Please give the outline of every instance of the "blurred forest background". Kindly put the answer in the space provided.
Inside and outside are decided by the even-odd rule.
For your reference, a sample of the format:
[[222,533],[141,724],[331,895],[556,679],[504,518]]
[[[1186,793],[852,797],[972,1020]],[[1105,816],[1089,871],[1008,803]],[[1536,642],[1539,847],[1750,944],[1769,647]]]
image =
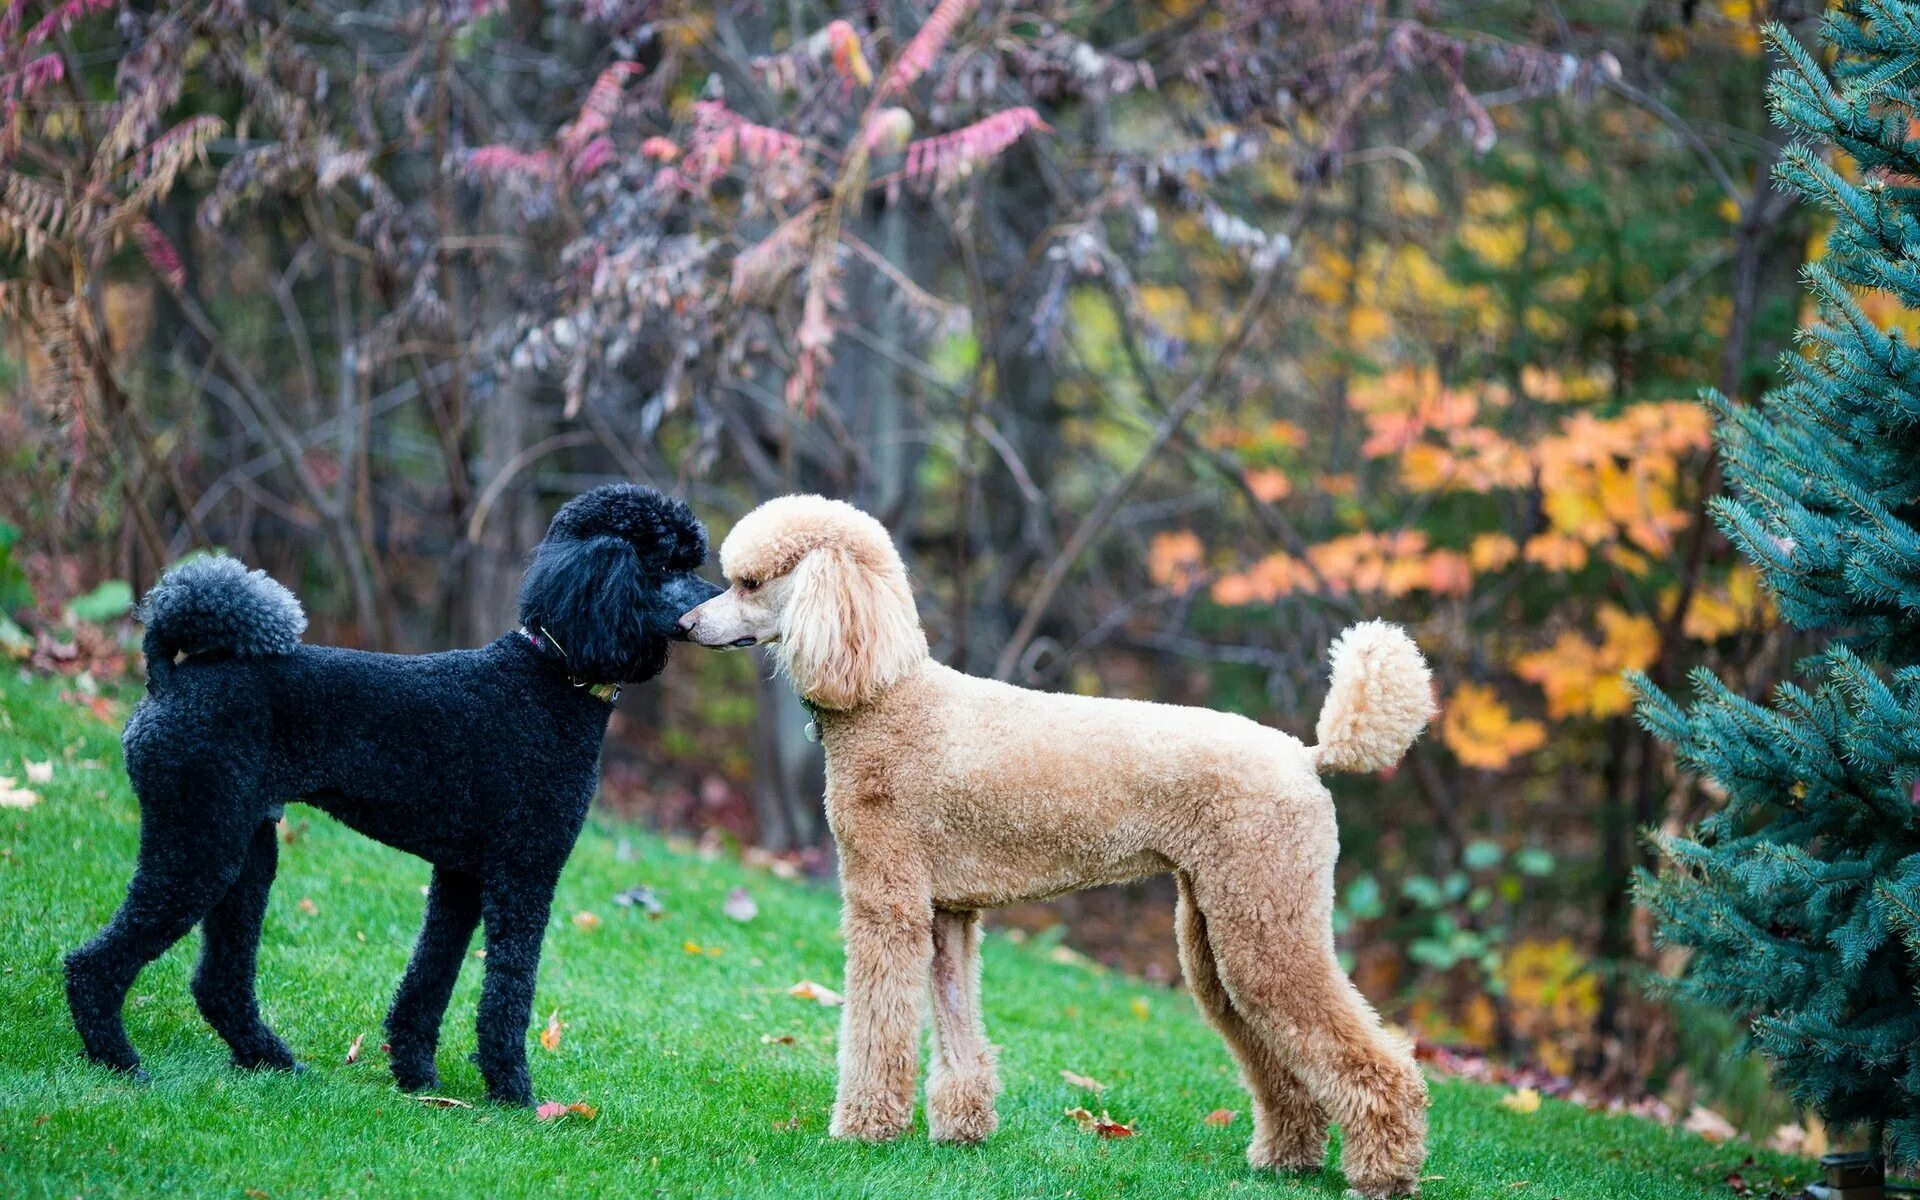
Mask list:
[[[613,478],[685,493],[716,533],[762,497],[814,489],[866,506],[900,534],[939,658],[1021,684],[1225,707],[1304,734],[1323,695],[1325,645],[1347,621],[1377,614],[1410,624],[1437,667],[1443,718],[1396,773],[1342,785],[1341,941],[1367,994],[1425,1035],[1685,1109],[1702,1097],[1757,1131],[1788,1118],[1724,1016],[1678,1011],[1647,983],[1670,968],[1630,900],[1646,829],[1682,829],[1709,800],[1632,721],[1623,668],[1671,685],[1702,663],[1758,697],[1802,650],[1701,510],[1718,485],[1702,386],[1750,400],[1767,385],[1801,308],[1797,274],[1823,229],[1770,185],[1782,137],[1765,119],[1762,19],[1814,36],[1814,0],[1475,0],[980,0],[513,0],[445,2],[7,0],[0,27],[0,645],[33,668],[64,672],[108,721],[124,718],[127,598],[191,550],[219,545],[292,585],[314,617],[309,639],[412,652],[479,643],[509,628],[522,560],[564,498]],[[607,804],[660,826],[824,873],[818,761],[790,692],[754,656],[680,654],[663,678],[628,693],[608,744]],[[1003,918],[1150,977],[1174,977],[1170,890],[1148,884]]]

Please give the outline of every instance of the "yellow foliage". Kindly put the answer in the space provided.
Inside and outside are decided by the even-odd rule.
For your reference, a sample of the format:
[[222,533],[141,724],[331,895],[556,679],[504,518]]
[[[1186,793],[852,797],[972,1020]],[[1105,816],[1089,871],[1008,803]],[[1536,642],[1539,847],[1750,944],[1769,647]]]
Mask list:
[[1545,724],[1533,719],[1515,719],[1510,709],[1489,686],[1465,682],[1456,688],[1448,700],[1441,728],[1442,740],[1463,765],[1492,770],[1503,770],[1516,758],[1539,748],[1546,740]]
[[[1771,596],[1762,588],[1757,572],[1744,560],[1734,566],[1722,584],[1699,590],[1692,598],[1682,625],[1685,636],[1702,641],[1712,641],[1744,630],[1760,628],[1772,623],[1775,614]],[[1662,598],[1663,607],[1670,608],[1678,599],[1677,588],[1669,588]]]
[[1525,560],[1546,570],[1556,572],[1569,572],[1581,570],[1587,565],[1589,554],[1586,544],[1577,539],[1563,534],[1550,532],[1535,536],[1527,542],[1524,551]]
[[1512,537],[1500,533],[1486,533],[1475,536],[1469,547],[1469,558],[1472,569],[1481,572],[1498,571],[1511,564],[1518,557],[1519,547]]
[[1546,697],[1548,716],[1555,719],[1580,716],[1601,718],[1622,714],[1631,708],[1632,695],[1621,675],[1626,670],[1645,670],[1653,661],[1659,650],[1658,628],[1652,619],[1607,603],[1597,613],[1601,636],[1597,644],[1575,630],[1564,632],[1547,648],[1518,656],[1513,665],[1516,675],[1541,687]]

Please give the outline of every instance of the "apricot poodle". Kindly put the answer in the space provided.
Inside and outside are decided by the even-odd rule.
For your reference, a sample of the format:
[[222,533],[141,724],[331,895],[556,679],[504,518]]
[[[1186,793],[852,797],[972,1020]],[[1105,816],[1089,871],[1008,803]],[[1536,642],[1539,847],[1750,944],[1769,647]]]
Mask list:
[[1426,1087],[1407,1044],[1389,1033],[1337,964],[1331,924],[1338,845],[1334,806],[1321,772],[1379,770],[1399,760],[1433,715],[1428,667],[1403,630],[1377,621],[1349,628],[1332,647],[1332,685],[1313,746],[1239,716],[1162,704],[1037,692],[963,674],[931,660],[903,565],[884,527],[856,507],[816,496],[787,496],[764,503],[736,524],[719,552],[731,588],[680,618],[693,641],[714,648],[773,643],[776,660],[813,714],[827,754],[827,815],[840,849],[847,966],[833,1135],[877,1141],[901,1134],[912,1122],[924,998],[931,990],[934,1038],[926,1107],[932,1138],[977,1143],[997,1127],[995,1051],[983,1034],[979,994],[979,910],[1171,871],[1178,880],[1180,953],[1191,992],[1241,1065],[1256,1117],[1249,1160],[1259,1168],[1319,1171],[1330,1121],[1343,1126],[1347,1183],[1366,1198],[1413,1194],[1424,1157]]

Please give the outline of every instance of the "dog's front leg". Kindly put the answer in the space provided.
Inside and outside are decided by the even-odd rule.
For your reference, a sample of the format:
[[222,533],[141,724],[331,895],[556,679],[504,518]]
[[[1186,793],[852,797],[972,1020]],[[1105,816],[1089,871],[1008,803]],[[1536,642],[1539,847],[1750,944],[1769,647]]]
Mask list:
[[884,882],[864,882],[857,873],[846,874],[843,919],[846,947],[846,997],[840,1038],[838,1091],[831,1127],[832,1136],[882,1142],[911,1128],[918,1061],[918,1046],[932,953],[930,896],[922,879],[902,880],[898,863],[893,863]]
[[985,1038],[980,1001],[980,921],[978,912],[936,910],[933,920],[932,1000],[934,1045],[928,1080],[927,1105],[930,1136],[937,1141],[971,1144],[982,1141],[998,1127],[994,1103],[999,1091],[994,1048]]
[[392,1071],[400,1088],[410,1092],[438,1085],[435,1055],[441,1024],[481,911],[480,881],[474,874],[434,867],[421,934],[386,1021]]
[[484,883],[482,911],[485,928],[486,966],[477,1019],[477,1047],[474,1057],[486,1082],[488,1098],[497,1103],[522,1107],[532,1106],[533,1098],[525,1046],[545,926],[558,871],[537,876],[501,872]]

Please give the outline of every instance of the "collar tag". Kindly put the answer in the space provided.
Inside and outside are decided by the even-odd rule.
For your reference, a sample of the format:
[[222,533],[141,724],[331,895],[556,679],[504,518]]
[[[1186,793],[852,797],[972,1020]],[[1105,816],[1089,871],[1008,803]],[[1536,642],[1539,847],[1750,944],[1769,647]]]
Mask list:
[[819,711],[818,706],[808,699],[801,697],[801,703],[808,715],[809,719],[803,730],[803,737],[810,743],[818,744],[822,742],[822,734],[819,723]]

